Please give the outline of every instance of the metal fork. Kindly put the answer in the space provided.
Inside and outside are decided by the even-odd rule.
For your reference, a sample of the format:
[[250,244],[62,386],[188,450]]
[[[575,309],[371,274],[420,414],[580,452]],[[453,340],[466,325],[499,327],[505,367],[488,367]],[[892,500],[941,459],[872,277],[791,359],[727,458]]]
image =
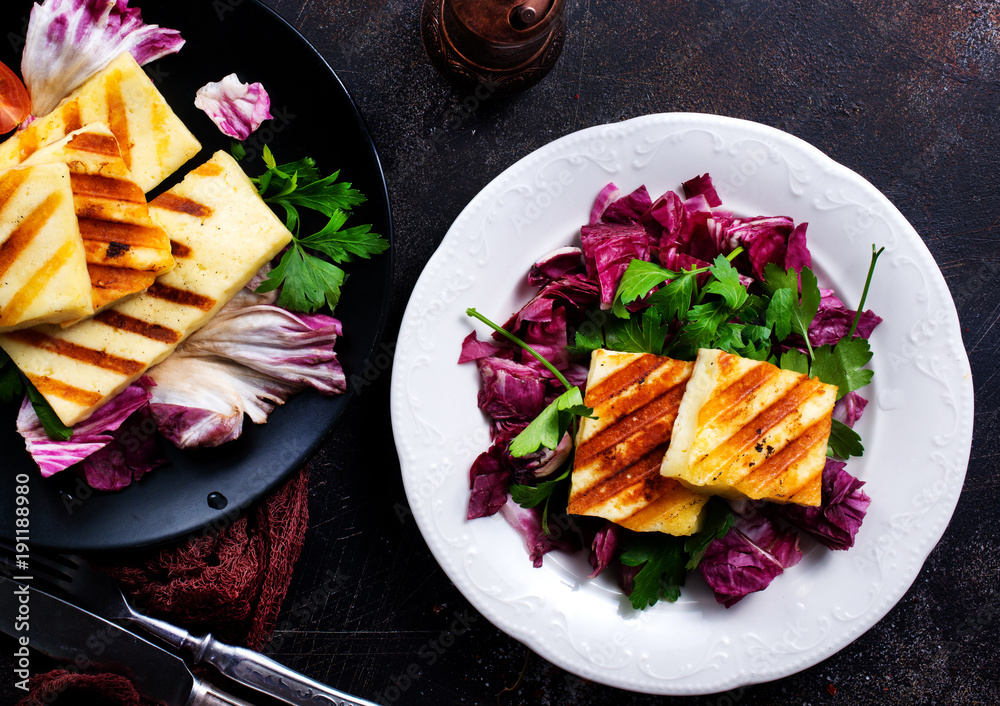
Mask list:
[[[376,706],[371,702],[340,692],[304,676],[257,652],[219,642],[210,633],[198,638],[171,623],[142,614],[130,605],[115,580],[93,567],[81,557],[32,550],[29,569],[33,586],[64,598],[78,606],[114,622],[136,625],[174,648],[191,653],[195,664],[207,663],[229,678],[292,705],[309,704],[328,704],[332,706]],[[24,568],[17,568],[14,549],[6,539],[0,539],[0,571],[9,576],[24,575]]]

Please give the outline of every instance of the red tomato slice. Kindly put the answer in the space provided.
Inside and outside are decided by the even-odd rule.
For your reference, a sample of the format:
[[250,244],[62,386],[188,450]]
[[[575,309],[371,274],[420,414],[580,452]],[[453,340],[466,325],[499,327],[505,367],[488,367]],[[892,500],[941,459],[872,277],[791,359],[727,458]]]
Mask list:
[[17,75],[0,61],[0,134],[4,134],[14,129],[30,114],[31,104],[28,93],[24,85]]

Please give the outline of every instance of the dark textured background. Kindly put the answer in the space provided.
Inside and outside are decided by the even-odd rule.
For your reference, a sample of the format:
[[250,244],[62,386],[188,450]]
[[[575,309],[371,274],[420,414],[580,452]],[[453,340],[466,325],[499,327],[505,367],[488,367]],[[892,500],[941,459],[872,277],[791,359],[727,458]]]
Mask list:
[[[1000,249],[1000,179],[994,165],[1000,133],[1000,5],[986,0],[783,0],[763,1],[569,0],[567,45],[557,67],[540,85],[512,99],[490,98],[470,114],[459,111],[468,93],[452,87],[431,68],[420,41],[418,0],[264,0],[313,41],[345,83],[368,121],[386,170],[396,227],[396,273],[386,343],[394,340],[407,298],[424,264],[466,203],[501,170],[554,138],[584,127],[664,111],[708,112],[759,121],[801,137],[866,178],[889,197],[925,239],[955,295],[977,387],[975,437],[967,479],[954,519],[909,592],[879,624],[833,657],[795,676],[723,695],[683,698],[636,695],[577,679],[543,660],[478,617],[431,666],[421,652],[450,629],[456,611],[478,616],[439,569],[413,523],[398,513],[405,500],[390,429],[388,372],[365,391],[314,460],[310,506],[313,521],[283,614],[272,656],[320,680],[373,700],[416,664],[421,674],[397,693],[399,704],[796,704],[995,704],[1000,702],[1000,545],[996,435],[1000,396],[990,388],[997,373]],[[294,608],[324,584],[327,569],[338,569],[348,578],[307,621]]]

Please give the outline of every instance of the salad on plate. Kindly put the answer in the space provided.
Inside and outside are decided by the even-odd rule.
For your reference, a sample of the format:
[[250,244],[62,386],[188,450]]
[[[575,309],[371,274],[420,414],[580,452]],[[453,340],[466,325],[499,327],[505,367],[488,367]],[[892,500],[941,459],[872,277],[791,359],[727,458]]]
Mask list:
[[593,578],[611,569],[636,610],[678,598],[689,571],[697,570],[726,608],[764,587],[801,559],[800,531],[833,550],[850,549],[871,501],[847,467],[865,448],[854,427],[868,403],[859,391],[871,381],[869,336],[882,319],[863,305],[879,254],[874,247],[865,290],[856,311],[818,283],[807,242],[807,225],[783,216],[743,217],[725,209],[709,175],[703,174],[653,200],[644,185],[625,196],[610,182],[597,196],[578,246],[569,245],[541,257],[526,275],[536,294],[500,327],[473,308],[466,313],[493,328],[493,340],[480,340],[474,331],[464,340],[459,363],[476,363],[480,373],[479,407],[490,421],[491,445],[470,468],[468,520],[501,514],[523,538],[536,568],[548,551],[588,549]]

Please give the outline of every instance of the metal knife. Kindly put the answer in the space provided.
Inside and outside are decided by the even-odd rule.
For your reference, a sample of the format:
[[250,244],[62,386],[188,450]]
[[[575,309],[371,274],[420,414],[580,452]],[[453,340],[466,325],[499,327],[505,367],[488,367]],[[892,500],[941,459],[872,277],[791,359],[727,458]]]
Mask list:
[[0,576],[0,630],[20,641],[27,636],[30,647],[58,661],[71,663],[70,669],[81,670],[92,666],[128,677],[143,697],[166,706],[253,706],[194,677],[182,659],[117,625],[34,588]]

